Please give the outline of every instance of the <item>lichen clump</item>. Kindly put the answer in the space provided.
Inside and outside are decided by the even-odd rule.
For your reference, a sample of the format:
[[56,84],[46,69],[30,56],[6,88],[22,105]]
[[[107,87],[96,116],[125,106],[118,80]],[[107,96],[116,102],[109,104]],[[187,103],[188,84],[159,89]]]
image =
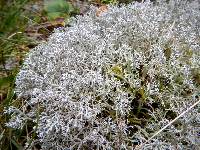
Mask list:
[[[50,37],[48,42],[41,44],[32,50],[28,55],[16,79],[16,92],[19,98],[25,102],[22,108],[11,107],[7,112],[13,112],[11,120],[7,125],[14,128],[22,128],[24,124],[28,121],[35,123],[35,130],[40,141],[42,149],[53,149],[57,150],[66,149],[130,149],[145,142],[149,137],[164,126],[199,99],[200,84],[200,26],[200,5],[198,0],[190,2],[183,0],[172,0],[167,2],[161,1],[153,3],[148,1],[143,3],[136,2],[125,6],[108,6],[107,11],[96,16],[96,8],[92,7],[90,11],[84,16],[78,16],[72,20],[70,26],[63,29],[57,29]],[[144,144],[141,149],[194,149],[200,146],[199,134],[200,128],[199,126],[200,122],[199,105],[192,110],[177,121],[148,143]]]

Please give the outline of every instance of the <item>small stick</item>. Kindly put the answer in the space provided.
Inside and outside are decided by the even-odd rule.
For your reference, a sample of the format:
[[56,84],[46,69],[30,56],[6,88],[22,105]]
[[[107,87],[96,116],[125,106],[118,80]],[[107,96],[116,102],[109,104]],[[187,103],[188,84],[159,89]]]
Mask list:
[[13,36],[17,34],[21,34],[23,32],[17,32],[12,34],[7,38],[9,39],[13,37]]

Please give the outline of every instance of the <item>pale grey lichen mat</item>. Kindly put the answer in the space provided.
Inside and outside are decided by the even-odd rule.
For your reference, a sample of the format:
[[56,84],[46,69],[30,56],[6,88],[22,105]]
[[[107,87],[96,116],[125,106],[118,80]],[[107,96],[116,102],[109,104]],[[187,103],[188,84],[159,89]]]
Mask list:
[[[70,26],[63,29],[56,29],[47,42],[39,45],[30,52],[25,60],[16,80],[16,93],[18,97],[24,104],[22,108],[16,108],[12,106],[6,111],[12,113],[12,117],[7,125],[14,128],[22,128],[25,123],[29,122],[33,122],[34,126],[33,131],[37,132],[37,138],[30,143],[34,146],[34,141],[40,140],[42,149],[46,150],[89,149],[111,150],[122,149],[133,149],[144,142],[160,129],[198,100],[200,91],[200,6],[199,1],[172,0],[168,2],[161,1],[156,3],[146,2],[140,3],[135,2],[126,6],[108,6],[107,10],[97,15],[94,6],[85,16],[78,16],[72,20]],[[163,150],[167,149],[172,150],[198,149],[200,145],[200,107],[199,105],[179,119],[160,134],[147,143],[140,148],[146,150]]]

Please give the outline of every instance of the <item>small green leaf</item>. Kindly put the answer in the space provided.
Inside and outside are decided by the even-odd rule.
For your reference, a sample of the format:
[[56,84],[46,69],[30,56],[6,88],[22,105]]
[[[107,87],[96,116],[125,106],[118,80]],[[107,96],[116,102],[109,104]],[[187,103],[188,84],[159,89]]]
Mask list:
[[54,1],[50,0],[52,1],[47,1],[45,4],[44,10],[46,11],[48,16],[50,19],[54,19],[60,17],[64,17],[74,11],[74,9],[72,5],[68,2],[67,2],[64,0],[58,0]]
[[15,76],[11,75],[6,77],[0,78],[0,87],[10,84],[14,79],[14,77]]
[[111,69],[114,74],[118,75],[122,75],[123,74],[122,67],[118,65],[116,65],[111,68]]
[[143,103],[147,102],[146,101],[146,96],[144,88],[143,87],[138,90],[140,91],[138,91],[141,96]]
[[172,49],[170,47],[166,47],[164,50],[164,54],[166,58],[166,60],[169,60],[171,56],[172,52]]
[[65,13],[57,12],[50,12],[52,13],[48,13],[49,20],[50,19],[52,20],[57,18],[60,17],[65,17],[66,14]]

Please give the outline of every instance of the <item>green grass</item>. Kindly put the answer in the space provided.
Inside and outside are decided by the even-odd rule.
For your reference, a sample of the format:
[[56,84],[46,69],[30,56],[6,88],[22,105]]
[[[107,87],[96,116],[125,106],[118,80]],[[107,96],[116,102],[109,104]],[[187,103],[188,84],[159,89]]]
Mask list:
[[[14,130],[6,127],[5,124],[8,120],[10,116],[3,114],[4,108],[8,107],[12,103],[14,98],[15,100],[14,87],[15,77],[17,73],[22,62],[24,56],[28,51],[28,47],[32,42],[24,33],[27,26],[28,20],[23,16],[26,16],[24,7],[28,2],[28,0],[12,0],[11,2],[5,1],[0,1],[0,21],[1,19],[0,28],[0,95],[0,113],[1,111],[0,118],[0,149],[3,150],[22,149],[23,140],[26,133],[22,130]],[[8,65],[8,61],[10,61],[10,66]]]

